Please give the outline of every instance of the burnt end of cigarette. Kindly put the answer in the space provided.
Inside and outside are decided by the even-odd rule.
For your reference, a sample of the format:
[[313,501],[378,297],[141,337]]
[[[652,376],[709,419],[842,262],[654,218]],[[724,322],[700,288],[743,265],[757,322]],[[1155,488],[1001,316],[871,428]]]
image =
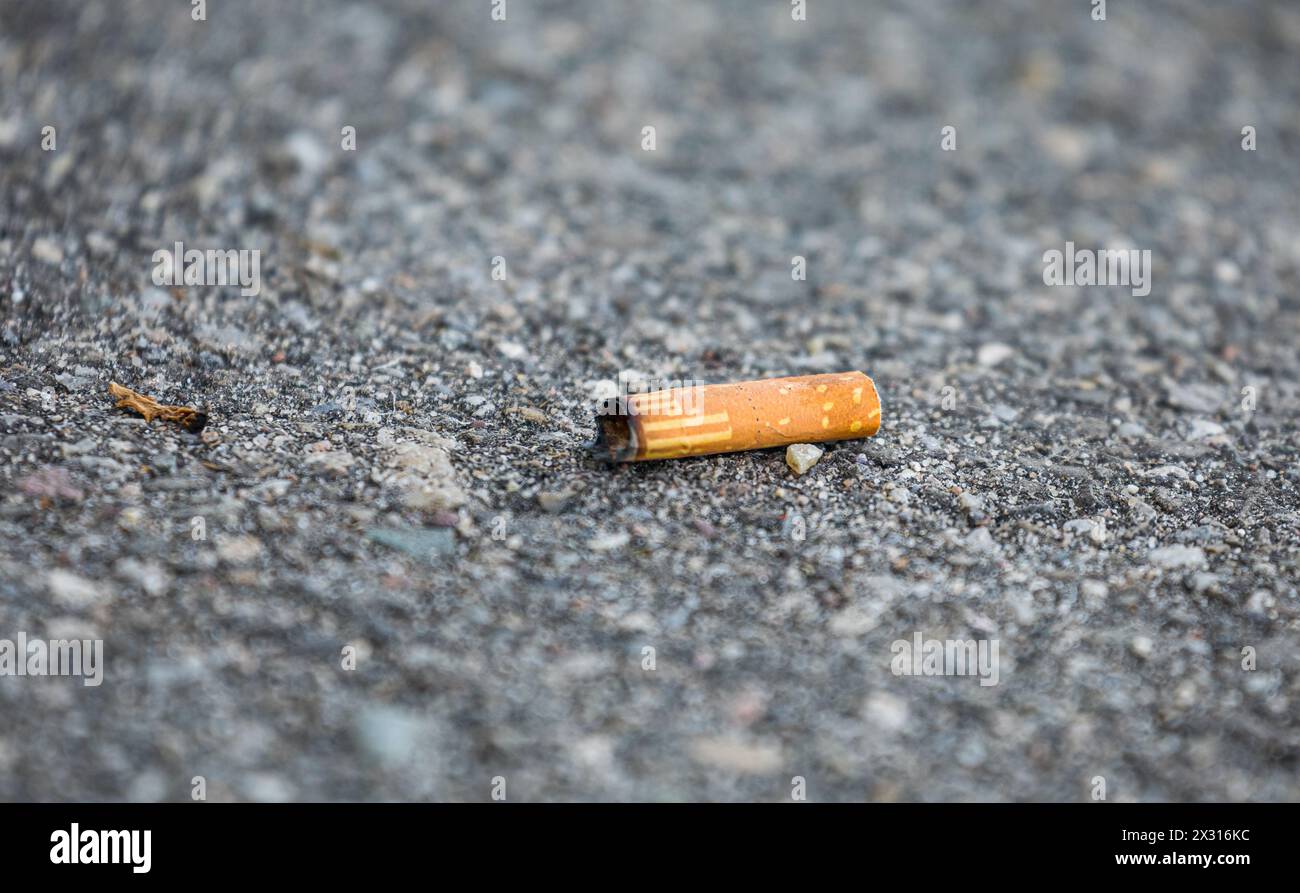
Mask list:
[[881,408],[878,393],[871,379],[860,371],[854,371],[655,391],[628,397],[626,415],[601,414],[597,419],[597,438],[592,451],[609,463],[674,458],[867,437],[880,430]]
[[596,418],[597,428],[596,441],[589,446],[593,454],[598,459],[612,463],[632,461],[636,455],[636,444],[628,416],[608,414]]

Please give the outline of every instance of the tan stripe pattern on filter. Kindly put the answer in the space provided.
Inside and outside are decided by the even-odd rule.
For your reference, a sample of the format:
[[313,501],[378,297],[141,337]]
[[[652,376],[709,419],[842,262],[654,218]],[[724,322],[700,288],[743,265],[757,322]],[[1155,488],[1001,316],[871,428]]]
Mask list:
[[643,422],[642,429],[647,432],[671,430],[682,428],[695,428],[707,425],[725,424],[729,419],[725,412],[709,416],[697,415],[683,416],[679,419],[675,418],[657,421]]

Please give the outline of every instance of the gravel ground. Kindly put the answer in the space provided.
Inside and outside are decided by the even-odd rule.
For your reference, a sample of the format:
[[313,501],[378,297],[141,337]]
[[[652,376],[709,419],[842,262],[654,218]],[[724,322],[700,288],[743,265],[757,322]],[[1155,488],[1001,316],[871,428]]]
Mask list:
[[[492,22],[489,2],[212,2],[199,22],[183,0],[0,2],[0,637],[102,638],[106,671],[98,688],[67,678],[0,677],[0,798],[188,800],[200,775],[209,800],[488,799],[501,778],[509,800],[788,800],[799,775],[811,800],[1089,800],[1101,775],[1109,800],[1300,799],[1300,297],[1300,7],[1281,3],[1113,3],[1103,23],[1082,2],[810,2],[802,23],[784,2],[509,2],[506,22]],[[885,404],[878,437],[835,444],[806,475],[794,476],[780,450],[607,468],[588,457],[596,383],[627,375],[712,382],[853,368],[873,375]],[[154,285],[154,253],[174,244],[260,251],[261,288]],[[998,640],[1000,682],[891,673],[891,643],[913,638]],[[1043,253],[1066,245],[1151,251],[1151,288],[1044,285]],[[109,381],[211,414],[201,435],[114,408]]]

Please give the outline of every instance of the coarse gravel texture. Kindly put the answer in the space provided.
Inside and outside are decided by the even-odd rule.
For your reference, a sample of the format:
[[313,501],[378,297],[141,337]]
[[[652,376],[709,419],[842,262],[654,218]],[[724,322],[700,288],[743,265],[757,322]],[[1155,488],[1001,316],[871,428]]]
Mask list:
[[[506,22],[492,22],[489,2],[211,2],[199,23],[185,1],[0,0],[0,636],[103,638],[106,670],[98,688],[67,678],[0,677],[0,799],[187,800],[199,775],[209,800],[488,800],[500,776],[510,800],[787,800],[799,775],[811,800],[1089,800],[1101,775],[1110,800],[1300,800],[1300,116],[1300,6],[1275,2],[1112,4],[1103,23],[1081,2],[809,2],[807,22],[792,21],[788,2],[509,2]],[[873,375],[885,405],[878,437],[835,444],[805,476],[794,476],[779,450],[606,468],[586,456],[598,383],[626,375],[712,382],[853,369]],[[259,249],[262,288],[155,286],[153,253],[179,241],[199,249]],[[1151,251],[1151,288],[1045,286],[1042,253],[1066,245]],[[1000,680],[893,675],[891,643],[913,638],[998,640]],[[113,408],[109,381],[211,413],[201,436]]]

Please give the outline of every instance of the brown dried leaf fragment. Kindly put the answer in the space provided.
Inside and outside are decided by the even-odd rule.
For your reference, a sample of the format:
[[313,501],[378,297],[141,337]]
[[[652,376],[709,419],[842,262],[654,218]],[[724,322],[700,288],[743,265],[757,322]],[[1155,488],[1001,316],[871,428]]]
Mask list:
[[149,397],[138,393],[115,382],[110,382],[109,387],[110,394],[117,399],[116,407],[133,410],[143,416],[148,424],[156,418],[177,423],[192,433],[200,433],[208,421],[207,414],[194,408],[179,406],[164,405]]

